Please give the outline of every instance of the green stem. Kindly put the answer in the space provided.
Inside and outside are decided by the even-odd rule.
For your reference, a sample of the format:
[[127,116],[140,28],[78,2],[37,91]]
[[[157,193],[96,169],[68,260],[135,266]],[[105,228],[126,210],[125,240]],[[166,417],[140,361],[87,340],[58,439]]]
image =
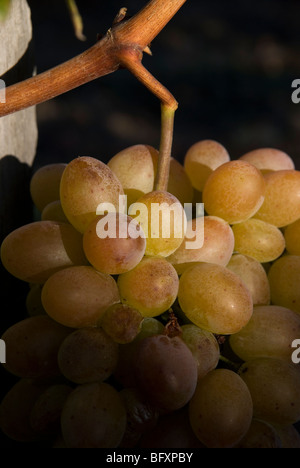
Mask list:
[[66,3],[69,10],[74,29],[76,37],[80,40],[84,41],[87,39],[86,38],[83,33],[83,25],[82,18],[80,14],[75,0],[66,0]]
[[175,113],[176,109],[165,104],[161,104],[161,136],[159,154],[158,165],[156,179],[154,188],[158,191],[167,191],[168,186],[170,166],[172,147],[173,142],[174,122]]
[[230,367],[234,369],[237,372],[241,366],[241,364],[234,362],[224,356],[220,355],[220,357],[219,359]]

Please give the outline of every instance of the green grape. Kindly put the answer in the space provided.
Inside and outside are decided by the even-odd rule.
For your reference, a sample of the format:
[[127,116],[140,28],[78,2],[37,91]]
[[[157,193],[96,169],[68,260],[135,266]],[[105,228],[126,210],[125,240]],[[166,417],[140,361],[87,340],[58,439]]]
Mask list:
[[101,328],[82,328],[69,334],[62,343],[57,354],[58,365],[62,374],[70,381],[79,384],[105,381],[111,376],[117,364],[118,358],[118,344],[113,341]]
[[300,291],[299,287],[300,281],[300,256],[290,255],[284,255],[273,263],[270,268],[268,274],[271,293],[271,300],[273,304],[291,309],[300,314]]
[[57,353],[60,346],[64,339],[69,335],[72,330],[59,324],[46,315],[39,315],[24,319],[10,326],[4,333],[2,337],[6,345],[6,361],[3,365],[8,372],[22,378],[38,378],[51,377],[60,375],[60,371],[57,363]]
[[238,275],[245,284],[251,293],[254,305],[266,305],[270,304],[270,288],[268,279],[267,274],[263,266],[259,261],[254,258],[250,257],[246,255],[238,254],[234,254],[231,259],[227,265],[227,268],[234,273]]
[[264,358],[260,358],[252,359],[244,363],[239,370],[239,374],[249,389],[253,401],[254,417],[263,420],[272,424],[287,425],[296,423],[300,418],[300,402],[299,398],[300,386],[300,371],[298,367],[284,360],[272,357]]
[[145,317],[154,317],[160,315],[169,309],[175,301],[177,296],[178,291],[179,281],[177,273],[173,266],[166,259],[155,257],[145,257],[133,270],[119,275],[117,283],[119,288],[121,299],[123,303],[137,309]]
[[230,161],[230,157],[225,147],[221,144],[213,140],[201,140],[192,145],[185,154],[184,161],[184,168],[190,179],[193,187],[200,192],[202,192],[206,181],[211,173],[219,166]]
[[275,426],[278,434],[280,438],[282,446],[282,448],[300,448],[300,434],[299,432],[294,425],[290,425],[286,426]]
[[155,335],[141,340],[137,348],[135,360],[135,373],[137,386],[147,399],[162,412],[170,412],[184,407],[190,400],[195,390],[198,376],[196,361],[190,350],[181,338],[177,337],[170,338],[168,335]]
[[83,246],[86,257],[95,269],[104,273],[117,275],[131,270],[140,262],[144,255],[146,246],[146,240],[141,228],[135,220],[125,214],[119,213],[109,213],[103,216],[96,217],[88,227],[83,236]]
[[175,252],[166,258],[172,264],[180,275],[188,268],[196,262],[216,263],[223,266],[227,265],[233,253],[234,245],[234,235],[231,227],[227,222],[220,218],[213,216],[204,216],[187,221],[186,235],[184,240]]
[[118,447],[124,435],[126,427],[126,410],[120,396],[119,392],[110,384],[97,382],[93,383],[80,385],[71,392],[63,408],[61,416],[61,428],[63,437],[67,448],[113,448]]
[[268,423],[264,421],[253,419],[251,423],[250,427],[248,431],[241,441],[234,448],[263,448],[267,449],[282,448],[281,440],[275,428]]
[[107,308],[111,305],[120,302],[120,297],[116,281],[112,276],[96,271],[92,266],[73,266],[60,271],[52,275],[43,286],[42,295],[42,303],[48,315],[58,322],[69,327],[75,328],[79,328],[95,326]]
[[264,201],[265,189],[265,181],[263,176],[257,168],[248,162],[239,160],[235,160],[223,164],[213,171],[207,180],[203,189],[203,201],[207,214],[220,217],[227,221],[230,225],[245,221],[253,216],[259,209]]
[[69,221],[79,232],[83,233],[100,212],[97,213],[100,204],[106,204],[106,208],[102,211],[121,211],[119,196],[124,195],[123,189],[119,180],[108,166],[102,162],[92,157],[78,157],[70,162],[65,169],[62,176],[60,187],[60,199],[62,206],[64,212]]
[[99,324],[103,329],[116,343],[123,344],[129,343],[133,341],[141,330],[143,319],[143,317],[138,310],[124,304],[114,304],[107,309],[101,318]]
[[149,256],[166,257],[172,254],[180,245],[184,239],[186,228],[186,215],[183,206],[175,196],[168,192],[164,191],[153,191],[142,196],[129,208],[128,213],[131,216],[140,224],[146,237],[146,247],[145,254]]
[[284,230],[284,235],[286,246],[286,250],[288,254],[293,255],[300,255],[300,219],[299,219],[293,223],[288,225]]
[[203,378],[207,373],[216,368],[219,362],[220,354],[220,349],[217,340],[213,334],[207,331],[201,329],[195,325],[191,324],[186,324],[181,327],[182,333],[182,338],[186,345],[188,346],[197,362],[198,370],[198,379]]
[[239,158],[252,164],[260,170],[264,172],[272,171],[285,170],[291,170],[295,169],[295,165],[292,159],[289,155],[282,151],[278,149],[274,148],[259,148],[246,153]]
[[31,379],[27,379],[19,379],[16,383],[15,382],[5,395],[0,404],[0,429],[6,436],[15,441],[22,442],[32,442],[39,439],[39,435],[35,432],[30,423],[30,415],[35,402],[48,386]]
[[69,224],[52,221],[37,221],[20,227],[8,234],[3,241],[1,247],[1,261],[6,270],[15,277],[26,282],[43,284],[51,275],[57,271],[73,265],[87,265],[88,263],[83,251],[82,240],[82,236]]
[[60,183],[62,175],[67,165],[63,163],[56,163],[43,166],[36,170],[31,178],[30,185],[30,192],[33,202],[40,212],[50,203],[59,200],[60,196]]
[[48,387],[36,400],[32,408],[30,415],[30,424],[34,431],[38,434],[49,437],[58,434],[60,430],[60,420],[61,412],[67,397],[71,392],[73,390],[71,386],[66,384],[53,384]]
[[283,234],[276,226],[261,220],[252,218],[244,222],[237,224],[232,227],[235,239],[235,252],[255,258],[260,263],[270,262],[275,260],[285,251],[285,240]]
[[255,358],[262,357],[275,357],[288,360],[291,363],[292,349],[292,342],[300,337],[300,316],[291,310],[283,307],[272,305],[265,306],[258,306],[254,307],[252,316],[249,322],[242,330],[235,334],[231,335],[229,339],[230,345],[235,354],[245,361]]
[[48,221],[46,220],[61,222],[67,223],[69,222],[62,208],[62,206],[60,200],[56,200],[51,202],[45,206],[41,213],[41,220],[44,221]]
[[46,313],[41,301],[42,285],[38,284],[32,284],[27,294],[25,303],[28,315],[31,316],[41,315],[45,315]]
[[127,420],[126,429],[122,440],[120,444],[120,448],[130,448],[136,446],[143,433],[147,432],[152,429],[156,425],[159,415],[158,410],[149,403],[139,391],[137,388],[125,388],[120,391],[120,396],[125,407],[127,415]]
[[248,322],[252,316],[253,308],[253,304],[252,297],[247,287],[238,276],[227,268],[219,265],[206,263],[199,263],[185,271],[180,278],[178,297],[179,304],[182,310],[189,320],[200,328],[211,332],[215,334],[227,335],[235,333],[242,329]]
[[294,170],[281,170],[279,171],[271,172],[264,175],[266,185],[265,198],[263,203],[259,210],[256,213],[254,217],[261,220],[274,225],[277,227],[284,227],[294,222],[300,218],[300,171]]
[[207,374],[205,377],[199,380],[196,390],[189,404],[189,415],[192,428],[195,434],[202,443],[209,448],[231,448],[237,444],[245,435],[249,429],[252,420],[253,412],[253,406],[250,393],[246,385],[238,374],[228,369],[216,369]]

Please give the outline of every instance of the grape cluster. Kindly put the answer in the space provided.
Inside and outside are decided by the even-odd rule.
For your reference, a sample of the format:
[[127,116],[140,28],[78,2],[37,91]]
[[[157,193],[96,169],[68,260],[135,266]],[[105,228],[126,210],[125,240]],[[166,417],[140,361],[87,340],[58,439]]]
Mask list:
[[[32,200],[39,213],[38,219],[11,232],[1,243],[1,261],[6,270],[17,279],[28,284],[24,318],[7,329],[1,337],[6,347],[6,361],[2,366],[17,379],[0,404],[0,428],[7,437],[18,442],[43,442],[54,448],[300,448],[300,438],[295,425],[300,419],[300,368],[293,358],[293,343],[300,338],[300,174],[290,156],[278,149],[260,148],[232,161],[225,147],[216,141],[202,140],[190,147],[182,164],[172,158],[167,190],[155,190],[159,151],[148,145],[136,145],[119,152],[106,164],[93,157],[79,156],[67,164],[52,164],[39,168],[32,176],[30,188]],[[168,235],[164,235],[165,219],[171,207],[175,207]],[[187,216],[183,206],[187,203],[193,207],[192,216]],[[157,220],[151,210],[154,205],[161,208]],[[199,246],[190,247],[196,238],[203,239]],[[199,204],[204,205],[203,217],[196,209]],[[121,203],[126,195],[128,204]]]

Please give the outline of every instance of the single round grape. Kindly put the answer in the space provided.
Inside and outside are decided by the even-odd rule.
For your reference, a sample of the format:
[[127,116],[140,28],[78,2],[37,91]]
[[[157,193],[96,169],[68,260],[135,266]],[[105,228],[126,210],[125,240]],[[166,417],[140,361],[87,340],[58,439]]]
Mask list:
[[252,420],[253,412],[253,406],[250,393],[246,385],[238,374],[228,369],[216,369],[207,374],[205,377],[199,380],[194,394],[189,404],[189,412],[190,422],[195,434],[204,445],[209,448],[231,448],[239,442],[245,435],[249,429]]
[[203,378],[207,373],[216,368],[219,362],[220,354],[220,348],[216,338],[212,333],[201,329],[195,325],[191,324],[186,324],[181,327],[182,333],[181,337],[184,342],[188,346],[197,362],[198,370],[198,379]]
[[263,176],[257,168],[248,162],[239,160],[235,160],[223,164],[213,171],[206,182],[203,191],[203,202],[207,214],[220,217],[227,221],[230,225],[245,221],[253,216],[259,209],[264,201],[265,189],[265,181]]
[[271,300],[273,304],[291,309],[300,314],[300,291],[299,287],[300,281],[300,256],[292,255],[284,255],[273,263],[269,269],[268,276],[271,293]]
[[139,224],[133,219],[125,214],[119,213],[109,213],[102,216],[96,217],[88,227],[83,236],[83,246],[86,257],[95,269],[104,273],[114,275],[118,275],[132,269],[140,262],[144,255],[146,247],[146,239]]
[[185,271],[180,278],[178,297],[180,307],[189,320],[196,325],[201,328],[216,334],[226,335],[238,332],[246,325],[252,316],[253,308],[253,303],[251,294],[246,286],[238,276],[225,267],[219,265],[206,263],[199,263]]
[[69,222],[62,208],[62,206],[60,200],[56,200],[51,202],[45,206],[41,213],[41,220],[44,221],[48,221],[46,220],[61,222],[67,223]]
[[3,365],[8,372],[22,378],[38,378],[51,377],[60,375],[60,371],[57,362],[57,353],[60,346],[64,339],[70,334],[72,330],[56,322],[46,315],[39,315],[24,319],[10,326],[4,333],[2,337],[6,345],[6,361]]
[[261,220],[252,218],[244,222],[232,226],[235,239],[235,252],[255,258],[260,263],[270,262],[275,260],[285,251],[285,240],[283,234],[276,226]]
[[175,196],[165,191],[153,191],[139,198],[129,209],[128,214],[134,218],[141,226],[146,238],[146,247],[145,254],[148,256],[166,257],[172,254],[180,245],[184,239],[186,228],[186,215],[183,206]]
[[137,309],[145,317],[154,317],[159,315],[168,310],[175,301],[178,293],[179,281],[177,273],[173,266],[166,260],[162,258],[153,257],[145,257],[133,270],[119,275],[117,282],[121,299],[123,303]]
[[201,140],[192,145],[188,150],[184,158],[184,168],[190,179],[193,187],[202,193],[205,183],[209,176],[216,168],[225,163],[230,161],[230,157],[225,147],[217,141],[211,140]]
[[299,219],[293,223],[288,225],[284,230],[284,235],[286,246],[286,251],[291,255],[296,255],[300,256],[300,219]]
[[124,344],[132,342],[136,337],[142,328],[143,316],[138,310],[125,304],[114,304],[107,309],[101,318],[99,324],[108,335],[117,343]]
[[246,255],[238,254],[234,254],[231,259],[227,265],[227,268],[234,273],[238,275],[245,284],[249,290],[252,296],[253,305],[266,305],[270,304],[270,288],[268,279],[267,274],[264,268],[261,263],[257,260],[253,258]]
[[48,315],[58,322],[69,327],[76,328],[95,326],[107,308],[111,305],[120,302],[120,297],[116,281],[112,276],[96,271],[92,266],[76,266],[64,269],[52,275],[43,286],[42,295],[42,303]]
[[288,360],[291,363],[291,356],[293,351],[292,346],[293,340],[300,338],[300,316],[291,310],[283,307],[272,305],[258,306],[254,307],[252,316],[249,322],[242,330],[235,334],[231,335],[229,339],[230,345],[235,354],[245,361],[259,357],[275,357]]
[[62,411],[61,418],[61,429],[67,448],[113,448],[118,447],[123,437],[126,426],[126,411],[118,391],[111,384],[95,382],[93,383],[80,385],[71,392],[67,399]]
[[47,314],[42,304],[41,297],[42,289],[42,285],[38,284],[32,284],[27,294],[25,302],[26,308],[29,316],[43,315]]
[[189,402],[195,390],[198,376],[197,367],[197,363],[190,350],[181,338],[177,337],[170,338],[166,335],[157,335],[142,339],[137,349],[135,361],[135,373],[137,386],[149,401],[161,411],[166,412],[174,411],[183,407]]
[[277,227],[284,227],[294,222],[300,218],[300,171],[294,170],[281,170],[279,171],[271,172],[264,175],[266,185],[265,198],[263,203],[259,210],[255,213],[254,217],[261,220],[274,225]]
[[252,164],[260,170],[264,172],[270,171],[287,170],[291,170],[295,169],[295,165],[291,157],[286,153],[276,148],[259,148],[246,153],[239,158]]
[[281,440],[275,428],[267,422],[253,419],[251,423],[250,427],[248,431],[241,441],[234,448],[263,448],[267,449],[282,448]]
[[300,386],[300,371],[298,367],[282,359],[268,357],[264,358],[260,358],[252,359],[244,363],[239,370],[239,374],[246,384],[249,389],[253,401],[254,417],[263,420],[272,424],[287,425],[296,423],[300,418],[300,402],[299,398]]
[[[70,162],[65,169],[62,176],[60,187],[60,199],[62,206],[64,212],[69,221],[79,232],[83,233],[100,212],[96,213],[100,204],[106,204],[106,210],[111,211],[122,211],[119,202],[119,196],[125,195],[123,189],[119,180],[108,166],[99,160],[91,157],[78,157]],[[110,208],[107,204],[111,204]]]
[[234,248],[234,235],[231,226],[221,218],[213,216],[203,216],[205,217],[194,218],[188,221],[185,238],[177,250],[171,255],[167,259],[175,268],[180,275],[188,268],[196,262],[216,263],[225,267],[231,258]]
[[118,358],[118,345],[100,328],[92,327],[94,328],[82,328],[73,332],[62,342],[57,354],[58,365],[63,375],[72,382],[80,384],[105,381],[111,376],[117,364]]
[[79,233],[69,224],[52,221],[39,221],[21,226],[6,236],[1,245],[1,261],[6,270],[15,277],[26,282],[43,284],[51,275],[57,271],[73,265],[87,265],[88,263],[83,250],[82,241],[82,235]]
[[33,202],[40,212],[50,203],[59,200],[60,196],[60,183],[62,175],[67,165],[68,164],[62,163],[56,163],[52,164],[45,165],[36,170],[32,176],[30,182],[30,192]]

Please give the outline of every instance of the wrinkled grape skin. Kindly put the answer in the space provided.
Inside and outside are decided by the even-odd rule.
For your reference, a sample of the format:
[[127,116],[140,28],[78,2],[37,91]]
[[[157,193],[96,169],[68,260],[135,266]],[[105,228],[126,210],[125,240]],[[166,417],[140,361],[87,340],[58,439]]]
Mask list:
[[[195,218],[187,222],[187,229],[185,238],[177,250],[171,255],[167,259],[175,268],[180,275],[195,262],[200,262],[215,263],[223,266],[227,265],[233,253],[234,245],[234,235],[231,227],[227,222],[220,218],[212,216],[206,216],[199,218]],[[188,243],[195,242],[202,242],[203,239],[203,245],[196,249],[191,249]]]
[[60,196],[60,183],[62,175],[67,165],[68,164],[62,163],[55,163],[53,164],[49,164],[41,167],[35,172],[31,178],[30,183],[30,192],[33,202],[40,212],[50,203],[59,200]]
[[249,390],[241,378],[233,371],[226,369],[216,369],[207,374],[204,378],[199,381],[195,392],[189,404],[189,412],[190,422],[195,434],[202,443],[209,448],[231,448],[239,442],[249,429],[252,420],[253,412],[253,405]]
[[82,243],[82,236],[70,224],[51,221],[37,221],[32,223],[24,225],[11,232],[3,241],[1,247],[1,261],[8,272],[17,278],[26,282],[42,284],[55,272],[73,265],[87,265],[88,262],[84,254]]
[[60,346],[63,341],[73,330],[59,324],[46,315],[37,315],[39,316],[29,317],[14,324],[5,331],[2,337],[6,344],[6,352],[7,356],[5,365],[3,364],[7,371],[21,378],[36,378],[51,377],[60,375],[60,371],[57,362],[57,353]]
[[113,341],[101,328],[82,328],[69,334],[59,348],[57,356],[58,365],[63,375],[72,382],[79,384],[89,383],[98,381],[99,382],[107,380],[116,368],[118,360],[118,344]]
[[120,301],[119,291],[115,280],[112,276],[99,272],[89,266],[80,266],[76,267],[71,267],[60,271],[51,276],[44,285],[42,292],[42,303],[48,315],[58,322],[68,327],[77,328],[96,326],[102,315],[109,306]]
[[188,402],[192,396],[195,390],[197,382],[197,364],[190,350],[179,337],[170,338],[165,335],[157,335],[141,340],[137,349],[135,365],[135,373],[137,385],[140,390],[149,400],[154,405],[162,412],[170,412],[184,407]]
[[278,149],[274,148],[259,148],[246,153],[239,158],[252,164],[262,171],[294,170],[295,169],[295,165],[293,161],[289,155],[282,151]]
[[287,425],[296,423],[300,418],[300,403],[299,399],[300,385],[300,372],[298,367],[284,360],[270,357],[268,358],[260,358],[252,359],[244,363],[239,370],[239,374],[246,384],[249,389],[253,401],[254,417],[268,422],[272,424]]
[[182,310],[189,320],[201,328],[216,334],[228,335],[237,332],[244,327],[251,317],[253,310],[253,303],[251,294],[239,277],[225,267],[214,264],[202,263],[192,267],[185,271],[180,278],[179,286],[178,299]]
[[228,264],[227,268],[240,277],[247,287],[252,295],[253,305],[266,305],[270,304],[270,288],[267,275],[265,270],[261,263],[257,260],[248,256],[239,254],[234,254]]
[[91,222],[96,218],[98,205],[102,203],[111,203],[115,211],[119,211],[119,196],[125,194],[120,182],[108,166],[99,160],[89,157],[79,157],[73,160],[68,164],[63,173],[60,186],[60,199],[62,206],[64,212],[69,221],[77,230],[83,234]]
[[108,383],[95,383],[80,385],[69,395],[62,411],[61,420],[61,424],[62,434],[66,444],[67,448],[115,448],[120,444],[126,428],[126,411],[118,391]]
[[277,259],[285,251],[285,240],[283,234],[276,226],[258,219],[250,219],[232,227],[235,239],[235,251],[241,254],[251,256],[261,263],[271,262]]
[[188,150],[184,158],[184,168],[190,179],[193,187],[200,192],[202,192],[206,181],[209,176],[216,168],[225,163],[230,161],[230,157],[225,147],[218,142],[213,140],[201,140],[192,145]]
[[284,255],[273,263],[269,269],[268,276],[271,293],[271,300],[274,305],[276,305],[288,308],[300,314],[300,291],[299,287],[300,281],[300,257],[293,255]]
[[263,176],[259,170],[254,166],[245,161],[237,160],[223,164],[213,171],[206,182],[203,191],[203,201],[207,215],[217,216],[222,218],[230,224],[235,224],[245,221],[253,216],[261,206],[264,200],[265,188],[265,181]]
[[300,316],[291,310],[278,306],[270,305],[268,306],[260,306],[254,307],[253,314],[247,325],[239,332],[230,336],[230,345],[235,354],[245,361],[259,357],[277,357],[291,362],[292,348],[292,342],[300,337]]

